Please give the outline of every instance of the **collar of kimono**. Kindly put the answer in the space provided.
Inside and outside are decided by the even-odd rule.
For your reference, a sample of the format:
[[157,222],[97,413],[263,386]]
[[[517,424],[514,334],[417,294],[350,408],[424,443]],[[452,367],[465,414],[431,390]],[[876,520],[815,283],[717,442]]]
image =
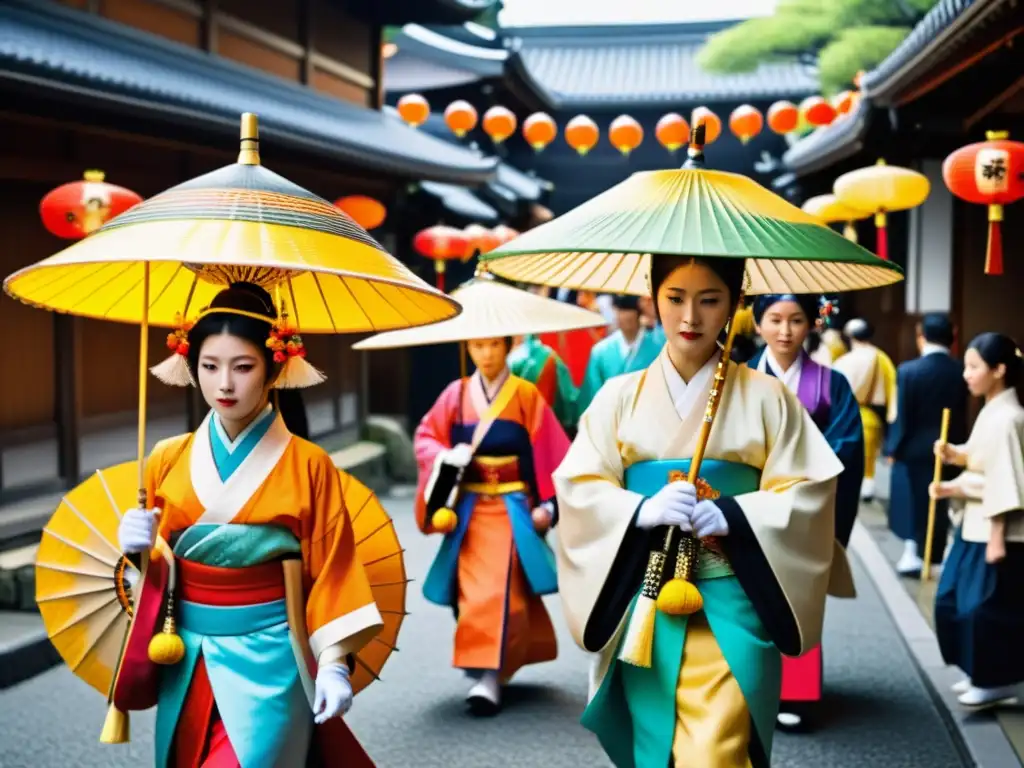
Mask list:
[[282,418],[277,414],[266,433],[226,480],[222,480],[215,464],[211,442],[210,419],[214,416],[210,411],[194,435],[190,458],[190,478],[197,498],[204,510],[194,523],[224,524],[232,521],[275,469],[290,442],[292,436],[285,426]]
[[712,356],[692,378],[689,382],[685,382],[671,361],[666,347],[660,355],[661,366],[669,393],[680,419],[685,420],[706,389],[709,381],[713,375],[721,354],[720,350],[716,351]]
[[774,356],[770,348],[766,346],[757,366],[758,372],[767,373],[769,366],[773,374],[793,393],[797,393],[803,367],[804,352],[801,350],[793,364],[788,369],[783,370],[782,366]]
[[269,418],[273,409],[270,403],[267,403],[263,410],[232,440],[228,436],[218,415],[214,414],[212,418],[212,423],[223,448],[229,453],[233,453],[238,446],[243,442],[245,438],[267,419]]

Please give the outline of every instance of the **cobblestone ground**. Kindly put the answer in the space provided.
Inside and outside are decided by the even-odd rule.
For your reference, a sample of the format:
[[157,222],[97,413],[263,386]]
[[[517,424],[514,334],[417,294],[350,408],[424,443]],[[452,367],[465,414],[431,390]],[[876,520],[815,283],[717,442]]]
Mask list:
[[[408,603],[411,612],[399,638],[400,652],[392,656],[380,681],[358,697],[349,721],[380,767],[490,768],[503,763],[511,768],[609,766],[593,738],[577,722],[586,700],[587,657],[571,643],[555,598],[548,602],[560,634],[560,658],[555,662],[526,669],[508,691],[505,711],[495,719],[475,720],[464,714],[463,696],[468,683],[450,667],[452,620],[448,613],[423,601],[418,582],[411,585]],[[829,606],[825,646],[827,700],[821,705],[818,730],[806,735],[777,734],[772,765],[780,768],[861,768],[874,765],[889,768],[958,768],[962,765],[952,741],[882,603],[858,562],[854,564],[860,596],[856,601],[834,601]],[[101,698],[62,667],[0,693],[0,765],[4,768],[91,768],[151,765],[152,712],[133,716],[131,745],[105,747],[96,743],[105,710]],[[424,539],[414,528],[407,496],[387,499],[407,551],[407,567],[410,577],[421,580],[437,547],[437,539]]]

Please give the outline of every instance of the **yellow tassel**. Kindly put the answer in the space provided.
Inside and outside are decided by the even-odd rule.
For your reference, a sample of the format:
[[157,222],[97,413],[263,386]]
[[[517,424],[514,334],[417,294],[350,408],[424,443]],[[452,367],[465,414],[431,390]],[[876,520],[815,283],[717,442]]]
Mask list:
[[121,744],[128,743],[130,739],[130,724],[128,714],[117,709],[112,702],[108,709],[100,737],[100,744]]
[[195,385],[186,357],[174,351],[170,356],[159,364],[150,368],[152,374],[163,383],[169,386],[187,387]]
[[458,522],[458,518],[456,514],[452,509],[445,507],[437,510],[431,517],[431,526],[436,530],[447,535],[456,529]]
[[665,614],[678,616],[694,614],[703,608],[703,599],[698,589],[692,582],[679,578],[673,578],[662,587],[657,598],[657,609]]
[[656,602],[642,593],[637,599],[628,626],[627,631],[620,654],[619,659],[634,666],[650,668],[652,664],[652,653],[656,611]]
[[177,634],[170,604],[162,632],[154,636],[149,643],[148,650],[149,659],[155,664],[168,665],[173,665],[181,661],[185,654],[185,647],[181,637]]
[[299,389],[314,386],[326,380],[325,374],[310,364],[302,357],[295,355],[289,357],[283,366],[273,386],[278,389]]

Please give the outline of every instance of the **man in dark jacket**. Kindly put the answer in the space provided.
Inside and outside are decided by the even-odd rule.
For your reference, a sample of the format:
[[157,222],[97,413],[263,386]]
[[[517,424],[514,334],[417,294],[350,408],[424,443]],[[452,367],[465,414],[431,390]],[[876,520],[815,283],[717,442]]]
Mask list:
[[[902,363],[897,370],[897,414],[886,440],[885,453],[892,461],[889,524],[892,531],[905,542],[904,552],[897,565],[897,571],[904,576],[918,575],[923,565],[929,502],[928,488],[933,479],[934,465],[933,444],[939,439],[943,408],[950,408],[949,442],[960,444],[966,439],[966,409],[968,393],[963,377],[963,365],[949,354],[955,334],[950,319],[940,312],[924,315],[917,327],[918,358]],[[931,558],[933,566],[941,564],[948,537],[949,525],[947,501],[938,501],[936,510]]]

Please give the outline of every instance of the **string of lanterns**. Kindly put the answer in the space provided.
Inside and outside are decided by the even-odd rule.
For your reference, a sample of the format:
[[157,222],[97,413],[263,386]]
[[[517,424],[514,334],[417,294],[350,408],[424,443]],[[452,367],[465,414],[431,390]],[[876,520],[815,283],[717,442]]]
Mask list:
[[[807,97],[799,105],[783,100],[772,104],[765,114],[747,103],[738,107],[728,116],[727,124],[731,133],[744,144],[759,135],[766,125],[773,133],[784,135],[805,129],[823,127],[852,112],[859,101],[860,94],[846,90],[827,100],[819,96]],[[512,111],[500,105],[489,108],[481,119],[474,105],[461,99],[449,103],[443,114],[446,125],[460,139],[479,126],[495,144],[502,144],[519,130],[527,143],[538,153],[558,139],[559,129],[555,120],[547,113],[535,112],[520,123]],[[705,125],[705,143],[710,144],[719,138],[723,129],[722,119],[709,108],[701,106],[693,110],[689,122],[682,115],[672,112],[661,117],[655,129],[655,139],[673,154],[689,142],[690,126]],[[562,130],[563,139],[581,156],[585,156],[601,139],[601,130],[589,116],[582,114],[569,119]],[[636,150],[645,140],[645,130],[633,116],[623,114],[613,120],[608,129],[608,142],[626,156]],[[425,123],[430,114],[430,105],[422,95],[413,93],[402,96],[397,103],[397,112],[407,124],[415,128]]]
[[502,224],[490,229],[479,224],[471,224],[461,230],[450,226],[437,225],[426,228],[417,233],[413,239],[413,247],[421,255],[434,261],[435,269],[435,284],[438,290],[444,291],[447,262],[455,260],[466,262],[476,255],[486,253],[512,240],[520,234],[517,230]]

